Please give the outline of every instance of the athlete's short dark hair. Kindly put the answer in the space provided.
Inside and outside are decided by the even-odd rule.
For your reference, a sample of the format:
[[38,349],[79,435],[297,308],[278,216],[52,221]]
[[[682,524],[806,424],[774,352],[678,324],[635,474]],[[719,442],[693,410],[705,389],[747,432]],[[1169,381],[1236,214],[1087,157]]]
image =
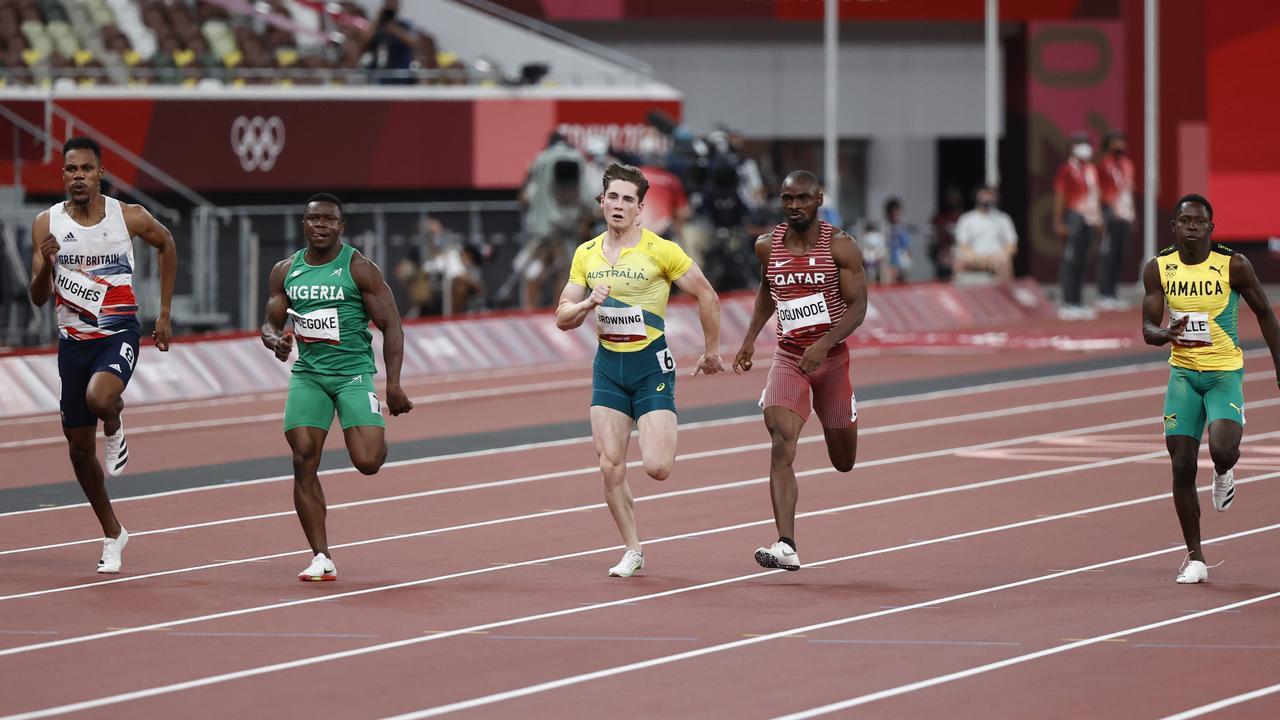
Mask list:
[[341,201],[333,194],[320,192],[313,194],[305,203],[304,208],[314,202],[326,202],[334,204],[339,210],[340,217],[345,217]]
[[1188,194],[1181,197],[1176,203],[1174,207],[1174,217],[1176,218],[1180,211],[1184,203],[1193,202],[1201,204],[1206,210],[1210,221],[1213,221],[1213,208],[1207,198],[1199,194]]
[[822,183],[813,173],[806,170],[797,170],[788,174],[784,179],[784,184],[788,182],[797,183],[808,183],[812,184],[820,190],[822,189]]
[[614,162],[608,166],[603,176],[602,193],[607,192],[609,184],[613,181],[619,180],[633,183],[637,189],[638,201],[643,202],[650,184],[638,167]]
[[65,157],[68,152],[79,149],[92,151],[98,161],[101,162],[101,151],[99,143],[91,138],[83,136],[78,136],[70,139],[65,142],[62,150]]

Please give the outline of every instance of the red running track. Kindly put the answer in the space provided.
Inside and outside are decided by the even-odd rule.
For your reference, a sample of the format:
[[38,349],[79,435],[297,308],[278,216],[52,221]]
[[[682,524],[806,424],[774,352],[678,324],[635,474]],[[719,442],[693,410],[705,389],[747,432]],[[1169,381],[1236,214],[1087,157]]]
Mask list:
[[[31,717],[77,713],[95,717],[425,717],[449,713],[479,717],[811,717],[830,713],[877,717],[1164,717],[1249,693],[1260,695],[1214,712],[1216,717],[1280,716],[1280,579],[1273,560],[1280,535],[1280,407],[1266,359],[1250,359],[1248,427],[1235,508],[1203,516],[1210,561],[1225,560],[1205,586],[1172,583],[1182,556],[1158,421],[1166,370],[1153,361],[1136,367],[862,403],[859,466],[845,476],[829,469],[817,430],[810,426],[796,464],[801,477],[800,572],[763,571],[750,559],[753,548],[772,541],[765,434],[757,418],[683,426],[677,471],[662,485],[631,472],[648,565],[643,575],[624,581],[603,576],[620,552],[585,438],[465,457],[405,459],[372,478],[339,471],[325,477],[340,582],[302,585],[291,579],[307,560],[285,478],[130,500],[118,508],[134,535],[120,576],[96,576],[92,518],[84,507],[6,515],[0,537],[0,714]],[[446,395],[508,385],[566,382],[522,391],[519,402],[499,398],[443,399],[389,425],[395,441],[490,427],[484,415],[513,427],[582,417],[581,367],[503,378],[457,378],[412,393]],[[236,421],[279,411],[278,397],[132,416],[130,428],[222,419],[227,424],[139,433],[133,452],[151,469],[195,465],[219,456],[268,457],[282,449],[277,421]],[[941,356],[891,354],[861,359],[858,384],[1066,359],[1060,353]],[[684,406],[751,399],[764,373],[747,376],[680,381]],[[65,459],[53,443],[0,451],[22,486]],[[57,428],[21,425],[33,440]]]

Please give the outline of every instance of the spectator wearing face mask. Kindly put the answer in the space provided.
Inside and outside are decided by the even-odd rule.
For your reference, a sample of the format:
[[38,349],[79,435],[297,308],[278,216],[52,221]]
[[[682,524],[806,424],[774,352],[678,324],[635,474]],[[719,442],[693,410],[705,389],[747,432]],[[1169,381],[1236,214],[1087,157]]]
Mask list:
[[1103,154],[1098,167],[1101,206],[1105,232],[1099,256],[1097,273],[1099,296],[1097,304],[1100,309],[1107,310],[1123,309],[1126,305],[1118,298],[1117,289],[1118,279],[1123,266],[1126,249],[1130,241],[1135,215],[1134,191],[1135,183],[1134,165],[1127,155],[1127,140],[1122,132],[1114,130],[1106,135],[1103,142]]
[[1091,319],[1097,315],[1092,309],[1084,306],[1082,297],[1086,263],[1090,248],[1102,225],[1098,171],[1092,160],[1092,146],[1087,134],[1077,132],[1070,140],[1071,154],[1059,169],[1054,182],[1054,226],[1056,235],[1064,241],[1064,246],[1060,269],[1060,284],[1062,296],[1059,317],[1068,320]]

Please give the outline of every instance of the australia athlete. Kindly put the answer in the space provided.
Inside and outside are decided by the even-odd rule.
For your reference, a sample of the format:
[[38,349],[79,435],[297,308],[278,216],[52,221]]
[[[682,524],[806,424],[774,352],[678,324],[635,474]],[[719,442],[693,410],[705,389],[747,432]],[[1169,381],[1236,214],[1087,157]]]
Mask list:
[[[1163,414],[1164,434],[1172,465],[1172,495],[1189,556],[1175,579],[1180,584],[1203,583],[1209,578],[1201,545],[1199,500],[1195,483],[1201,438],[1207,424],[1210,456],[1213,464],[1212,499],[1216,511],[1227,512],[1235,499],[1233,468],[1238,461],[1245,419],[1243,388],[1243,357],[1238,334],[1239,302],[1242,298],[1257,318],[1280,382],[1280,326],[1249,260],[1212,240],[1213,210],[1209,200],[1193,193],[1178,200],[1171,223],[1175,241],[1144,266],[1143,337],[1148,344],[1159,346],[1171,342],[1170,373]],[[1166,304],[1169,310],[1170,324],[1162,327]]]
[[671,473],[676,451],[675,361],[664,334],[667,301],[672,283],[697,299],[705,347],[691,374],[713,374],[723,370],[718,348],[720,314],[717,295],[698,266],[679,246],[639,226],[638,219],[649,183],[638,168],[614,163],[606,169],[600,202],[607,228],[603,234],[578,246],[556,313],[557,327],[566,331],[580,327],[588,315],[594,314],[600,344],[594,362],[590,418],[594,443],[603,476],[605,498],[626,547],[623,558],[607,572],[612,577],[630,577],[644,567],[644,557],[636,526],[633,496],[625,478],[627,449],[633,424],[639,427],[639,442],[645,473],[656,480],[665,480]]
[[761,266],[761,280],[750,324],[732,367],[740,374],[753,366],[754,341],[772,314],[777,313],[777,347],[760,402],[766,427],[771,437],[770,488],[778,540],[773,545],[756,549],[755,558],[761,567],[800,570],[794,529],[798,492],[794,463],[799,435],[812,410],[823,427],[829,457],[835,470],[848,473],[855,464],[857,444],[857,409],[850,377],[849,353],[845,340],[863,321],[867,307],[867,287],[860,251],[851,236],[816,217],[824,199],[816,176],[799,170],[788,175],[781,188],[782,205],[787,221],[757,240],[755,247]]
[[[378,266],[340,239],[345,226],[341,202],[333,195],[322,193],[311,196],[304,209],[303,226],[307,246],[275,265],[270,274],[266,320],[261,330],[262,342],[283,362],[287,361],[297,339],[298,357],[292,368],[284,416],[284,432],[293,455],[295,508],[314,556],[310,564],[297,576],[300,581],[332,581],[338,577],[327,540],[326,521],[327,507],[317,472],[326,438],[336,410],[351,461],[362,475],[377,474],[386,458],[385,423],[373,379],[376,369],[369,326],[370,320],[382,333],[388,409],[393,416],[409,412],[413,406],[399,384],[403,353],[403,331],[394,298]],[[286,322],[292,319],[292,330],[285,331]]]

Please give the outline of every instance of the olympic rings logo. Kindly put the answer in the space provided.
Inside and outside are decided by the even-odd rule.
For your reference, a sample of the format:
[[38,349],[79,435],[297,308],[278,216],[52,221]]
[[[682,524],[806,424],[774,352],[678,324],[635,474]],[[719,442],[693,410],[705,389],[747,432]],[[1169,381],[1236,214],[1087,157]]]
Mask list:
[[285,145],[285,129],[283,121],[276,115],[266,119],[260,116],[249,118],[239,115],[232,124],[230,136],[231,149],[237,156],[244,171],[251,172],[258,170],[268,172],[273,168]]

